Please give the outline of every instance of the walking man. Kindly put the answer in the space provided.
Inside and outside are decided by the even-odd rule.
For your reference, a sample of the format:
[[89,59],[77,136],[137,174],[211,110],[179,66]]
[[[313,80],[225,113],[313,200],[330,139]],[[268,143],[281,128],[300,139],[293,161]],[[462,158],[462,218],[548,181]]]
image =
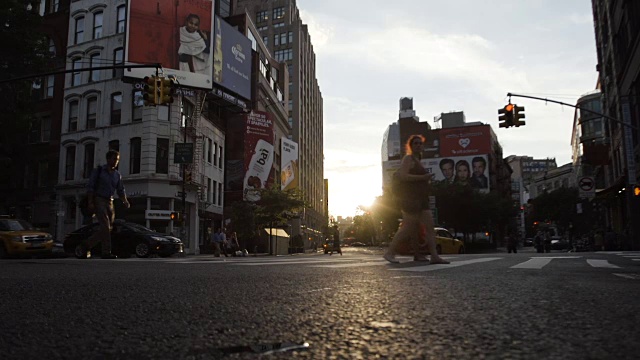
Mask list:
[[226,252],[225,246],[226,240],[226,235],[223,228],[219,228],[217,232],[213,234],[212,239],[214,247],[214,256],[216,257],[220,257],[221,252],[223,253],[226,258],[228,256]]
[[120,157],[119,151],[114,150],[109,150],[106,155],[107,164],[100,166],[92,171],[89,182],[87,186],[88,208],[90,213],[94,213],[99,224],[98,229],[93,235],[88,238],[84,250],[85,255],[100,241],[102,249],[101,257],[104,259],[113,259],[117,257],[111,253],[111,233],[112,227],[115,217],[115,212],[113,204],[113,197],[116,192],[126,208],[130,207],[122,180],[121,175],[117,169]]

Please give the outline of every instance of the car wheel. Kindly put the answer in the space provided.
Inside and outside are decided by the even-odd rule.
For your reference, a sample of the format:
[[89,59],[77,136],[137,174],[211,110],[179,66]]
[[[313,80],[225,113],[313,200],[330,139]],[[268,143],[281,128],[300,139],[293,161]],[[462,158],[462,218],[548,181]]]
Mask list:
[[88,257],[88,253],[85,249],[81,244],[78,244],[74,249],[74,254],[76,258],[81,259],[87,259]]
[[438,254],[442,254],[442,249],[440,245],[437,245],[436,248],[436,250]]
[[137,244],[135,248],[135,252],[136,256],[140,258],[144,258],[148,257],[150,253],[150,249],[148,244],[147,244],[143,242]]
[[464,254],[465,252],[465,250],[463,246],[462,245],[459,249],[459,253],[458,251],[459,254]]

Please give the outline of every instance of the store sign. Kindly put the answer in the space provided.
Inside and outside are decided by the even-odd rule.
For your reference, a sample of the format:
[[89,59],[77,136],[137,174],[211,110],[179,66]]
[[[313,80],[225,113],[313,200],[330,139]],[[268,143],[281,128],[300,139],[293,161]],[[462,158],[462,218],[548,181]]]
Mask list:
[[148,220],[170,220],[170,218],[172,211],[170,210],[145,210],[145,219]]

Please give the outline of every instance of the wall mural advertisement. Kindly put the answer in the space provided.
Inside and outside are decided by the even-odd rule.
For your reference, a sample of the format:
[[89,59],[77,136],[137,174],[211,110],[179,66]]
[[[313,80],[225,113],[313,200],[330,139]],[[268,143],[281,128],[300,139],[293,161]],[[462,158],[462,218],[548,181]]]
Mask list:
[[462,127],[447,129],[439,129],[440,143],[440,157],[455,157],[477,155],[487,154],[491,153],[491,132],[489,124],[476,126]]
[[298,144],[290,140],[282,138],[281,143],[281,189],[286,190],[298,188],[299,175],[298,166]]
[[[209,0],[192,0],[186,1],[164,0],[157,0],[151,3],[144,0],[129,0],[126,41],[125,60],[126,64],[150,64],[159,63],[164,71],[164,76],[175,75],[181,86],[209,89],[213,87],[212,76],[213,58],[211,50],[213,42],[213,2]],[[135,68],[124,70],[124,76],[139,79],[156,74],[156,70],[152,68]]]
[[213,81],[247,99],[251,99],[251,81],[252,49],[250,40],[235,28],[217,16],[215,18],[215,27],[213,75]]
[[267,188],[270,184],[271,174],[273,168],[274,154],[274,131],[273,122],[268,112],[253,111],[245,116],[244,159],[244,164],[243,199],[246,201],[256,201],[260,200],[259,190]]

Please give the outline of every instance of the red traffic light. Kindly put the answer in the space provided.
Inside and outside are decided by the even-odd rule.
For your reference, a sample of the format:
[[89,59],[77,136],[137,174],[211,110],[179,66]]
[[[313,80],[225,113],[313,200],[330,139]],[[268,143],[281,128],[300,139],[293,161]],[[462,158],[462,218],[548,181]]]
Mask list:
[[634,186],[633,190],[634,196],[640,196],[640,186],[636,185],[637,186]]

